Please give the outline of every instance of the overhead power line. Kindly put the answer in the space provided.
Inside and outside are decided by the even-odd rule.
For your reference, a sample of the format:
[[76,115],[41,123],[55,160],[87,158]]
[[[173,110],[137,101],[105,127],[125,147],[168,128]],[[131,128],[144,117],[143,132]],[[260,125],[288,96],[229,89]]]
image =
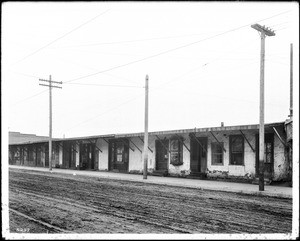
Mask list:
[[42,47],[27,55],[18,61],[13,64],[15,64],[20,62],[37,53],[43,49],[47,47],[61,39],[73,32],[77,30],[90,22],[94,20],[100,16],[104,14],[108,11],[110,10],[107,10],[99,14],[91,19],[76,27],[70,31],[66,33],[58,38],[54,40]]
[[38,93],[25,98],[19,101],[14,103],[13,105],[15,105],[30,99],[39,95],[46,92],[48,90],[44,90],[40,92],[38,92]]
[[136,88],[143,88],[145,87],[139,86],[135,86],[119,85],[113,85],[97,84],[93,84],[77,83],[65,83],[67,84],[82,85],[93,86],[97,86],[112,87],[121,87]]
[[[107,72],[112,70],[130,65],[140,62],[165,54],[184,48],[188,47],[207,40],[226,34],[240,29],[248,26],[253,23],[248,24],[229,30],[197,41],[187,44],[171,49],[165,51],[149,56],[124,64],[123,64],[116,66],[110,68],[86,75],[63,82],[66,83],[81,79],[86,78],[97,75],[101,73]],[[286,13],[292,11],[290,10],[288,11],[282,12],[273,16],[256,21],[255,22],[263,21]]]
[[143,42],[147,41],[160,40],[168,39],[179,38],[195,36],[203,35],[206,33],[200,33],[196,34],[191,34],[172,36],[148,38],[144,39],[126,40],[120,41],[106,42],[90,44],[85,44],[69,46],[61,47],[62,48],[68,48],[85,47],[94,46],[105,45],[129,43]]

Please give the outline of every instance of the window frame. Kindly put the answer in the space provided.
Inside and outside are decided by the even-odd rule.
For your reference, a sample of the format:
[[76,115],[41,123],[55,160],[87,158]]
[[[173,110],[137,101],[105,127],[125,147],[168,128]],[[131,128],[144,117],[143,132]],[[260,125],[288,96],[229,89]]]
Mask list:
[[[244,142],[245,141],[243,135],[230,135],[229,138],[229,165],[236,166],[244,166],[245,164],[245,160],[244,156],[245,158]],[[232,144],[233,138],[241,138],[242,140],[242,152],[234,152],[233,154],[232,149]],[[237,153],[242,153],[242,164],[236,164],[232,163],[232,159],[234,154],[239,154]]]
[[[224,165],[224,155],[223,151],[224,143],[222,142],[220,142],[221,145],[222,143],[222,146],[222,147],[221,147],[220,146],[218,142],[211,142],[211,165],[222,166]],[[221,153],[222,157],[222,163],[215,163],[214,160],[214,154],[220,155]],[[221,151],[219,154],[219,152],[217,153],[214,152],[214,150],[213,146],[216,146],[221,148]]]

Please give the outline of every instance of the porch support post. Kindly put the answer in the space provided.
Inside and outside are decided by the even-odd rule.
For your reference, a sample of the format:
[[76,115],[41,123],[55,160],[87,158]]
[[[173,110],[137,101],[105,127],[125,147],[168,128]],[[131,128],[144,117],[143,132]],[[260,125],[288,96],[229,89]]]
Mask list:
[[94,142],[90,140],[88,140],[90,143],[95,144],[95,148],[98,149],[102,154],[102,150],[101,149],[97,147],[96,142],[96,139],[95,141],[95,142]]
[[128,138],[131,143],[142,153],[142,152],[138,146],[129,138]]
[[130,147],[130,144],[127,144],[123,139],[119,139],[126,145],[134,152],[134,149]]
[[288,146],[292,149],[292,146],[288,145],[283,139],[278,132],[274,126],[273,129],[278,137],[279,139],[285,147],[289,147]]
[[241,129],[240,131],[241,133],[248,144],[252,150],[254,153],[255,151],[255,150],[250,143],[242,131]]
[[213,133],[214,132],[210,131],[211,135],[212,135],[219,145],[223,150],[225,153],[226,151],[226,150],[222,144],[221,144]]
[[103,136],[102,138],[108,145],[109,143]]
[[159,140],[162,145],[167,151],[168,152],[170,153],[169,147],[168,149],[163,143],[161,139],[156,135],[157,139]]
[[[142,141],[143,144],[144,142],[144,141],[141,137],[137,137]],[[153,151],[148,145],[148,149],[153,153]]]
[[184,142],[178,134],[175,135],[177,136],[179,141],[184,145],[186,149],[190,152],[190,149],[186,146]]
[[199,141],[195,135],[195,134],[191,132],[190,134],[193,136],[196,141],[205,152],[207,153],[207,151]]

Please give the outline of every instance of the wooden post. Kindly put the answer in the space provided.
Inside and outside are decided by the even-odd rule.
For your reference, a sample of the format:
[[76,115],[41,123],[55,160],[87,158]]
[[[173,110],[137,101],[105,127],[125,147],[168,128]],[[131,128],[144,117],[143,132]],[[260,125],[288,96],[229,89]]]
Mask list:
[[52,168],[52,89],[51,74],[49,77],[49,169],[51,172]]
[[259,123],[259,191],[264,191],[264,71],[265,49],[265,37],[268,36],[275,36],[275,32],[270,29],[264,26],[262,26],[258,24],[254,24],[250,26],[260,32],[261,42],[261,49],[260,70],[260,109],[259,114],[260,112]]
[[288,117],[292,117],[293,115],[293,45],[291,42],[290,47],[290,116]]
[[264,69],[265,49],[265,36],[264,32],[261,32],[261,53],[260,74],[260,113],[259,134],[259,191],[264,191]]
[[49,82],[49,85],[39,83],[39,85],[49,87],[49,169],[51,172],[52,168],[52,88],[62,88],[62,87],[54,85],[51,83],[62,84],[62,82],[52,81],[51,78],[51,74],[49,77],[49,80],[39,79],[39,81]]
[[148,87],[148,75],[146,75],[145,86],[145,125],[144,142],[144,162],[143,175],[143,179],[147,179],[147,173],[148,155]]

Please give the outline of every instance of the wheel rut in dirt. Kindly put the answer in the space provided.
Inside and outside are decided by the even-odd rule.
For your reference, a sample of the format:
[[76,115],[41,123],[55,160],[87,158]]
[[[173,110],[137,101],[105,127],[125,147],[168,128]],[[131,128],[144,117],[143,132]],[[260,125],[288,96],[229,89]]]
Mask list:
[[292,201],[288,199],[255,196],[214,191],[207,191],[188,188],[167,186],[82,176],[75,176],[53,173],[38,173],[33,171],[14,169],[9,173],[9,190],[10,208],[36,219],[68,231],[79,233],[287,233],[291,232],[292,222]]

